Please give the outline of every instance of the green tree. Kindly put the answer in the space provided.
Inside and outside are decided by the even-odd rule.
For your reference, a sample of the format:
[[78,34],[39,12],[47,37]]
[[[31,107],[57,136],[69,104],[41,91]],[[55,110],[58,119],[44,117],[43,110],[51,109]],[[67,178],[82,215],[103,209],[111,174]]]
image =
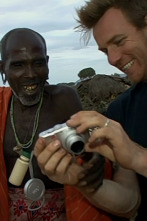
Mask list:
[[78,74],[78,76],[80,79],[84,79],[88,77],[92,77],[92,76],[96,75],[95,70],[93,68],[89,67],[89,68],[82,69]]

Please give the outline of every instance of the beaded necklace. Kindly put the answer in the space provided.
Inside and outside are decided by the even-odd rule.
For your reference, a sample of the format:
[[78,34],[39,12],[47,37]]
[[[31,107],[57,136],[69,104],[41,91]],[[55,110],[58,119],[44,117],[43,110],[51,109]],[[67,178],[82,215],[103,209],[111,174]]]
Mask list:
[[10,108],[10,116],[11,122],[15,137],[17,144],[17,146],[13,148],[14,151],[19,152],[24,148],[28,148],[32,145],[34,137],[36,133],[38,126],[39,122],[40,112],[43,100],[43,92],[42,94],[38,108],[35,115],[34,124],[31,138],[30,139],[27,143],[21,143],[18,137],[16,130],[16,128],[14,120],[14,94],[12,97]]

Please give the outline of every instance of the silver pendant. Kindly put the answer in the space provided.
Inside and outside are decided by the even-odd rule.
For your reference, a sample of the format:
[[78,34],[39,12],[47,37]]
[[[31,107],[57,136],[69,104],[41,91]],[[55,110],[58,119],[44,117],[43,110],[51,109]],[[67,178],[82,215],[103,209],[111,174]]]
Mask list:
[[29,180],[28,180],[24,187],[24,193],[27,198],[33,201],[35,201],[40,200],[44,195],[45,191],[45,187],[44,183],[39,179],[37,178],[33,178]]

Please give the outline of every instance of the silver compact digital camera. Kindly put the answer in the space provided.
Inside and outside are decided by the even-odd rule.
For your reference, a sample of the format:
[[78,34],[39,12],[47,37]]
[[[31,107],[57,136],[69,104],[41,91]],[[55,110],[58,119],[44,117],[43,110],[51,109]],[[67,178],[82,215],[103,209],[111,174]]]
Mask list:
[[69,152],[75,155],[79,155],[84,152],[85,143],[87,142],[88,138],[88,133],[82,134],[77,134],[75,128],[69,127],[65,124],[67,123],[62,123],[64,124],[58,124],[54,126],[55,127],[49,129],[45,131],[40,133],[39,136],[45,138],[47,143],[50,143],[56,136],[61,142],[63,147]]

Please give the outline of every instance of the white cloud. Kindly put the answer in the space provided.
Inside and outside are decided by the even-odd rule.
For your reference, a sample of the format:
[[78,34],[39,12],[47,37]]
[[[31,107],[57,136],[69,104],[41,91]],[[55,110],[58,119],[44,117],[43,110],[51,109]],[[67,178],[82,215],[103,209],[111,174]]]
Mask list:
[[108,64],[106,58],[101,52],[98,52],[96,44],[92,38],[90,41],[88,47],[84,46],[83,41],[80,41],[80,34],[74,31],[74,27],[77,25],[75,20],[76,14],[75,8],[81,6],[86,1],[82,0],[18,0],[0,0],[0,19],[1,23],[0,28],[0,38],[2,38],[5,33],[12,29],[20,27],[25,27],[33,29],[43,35],[46,41],[47,45],[48,53],[50,57],[50,62],[49,66],[50,70],[50,83],[68,82],[75,81],[78,79],[77,75],[81,69],[88,67],[93,67],[97,73],[101,72],[111,74],[117,71]]
[[[51,82],[56,83],[54,79],[58,79],[58,82],[74,82],[78,80],[78,74],[82,69],[86,68],[91,67],[95,70],[97,74],[107,74],[122,73],[115,68],[109,65],[107,61],[106,56],[101,52],[97,50],[97,46],[89,46],[91,47],[86,47],[82,49],[76,50],[71,50],[65,49],[64,52],[59,52],[59,51],[55,49],[51,51],[50,52],[50,78],[49,78]],[[56,65],[58,65],[58,72],[56,66]]]

